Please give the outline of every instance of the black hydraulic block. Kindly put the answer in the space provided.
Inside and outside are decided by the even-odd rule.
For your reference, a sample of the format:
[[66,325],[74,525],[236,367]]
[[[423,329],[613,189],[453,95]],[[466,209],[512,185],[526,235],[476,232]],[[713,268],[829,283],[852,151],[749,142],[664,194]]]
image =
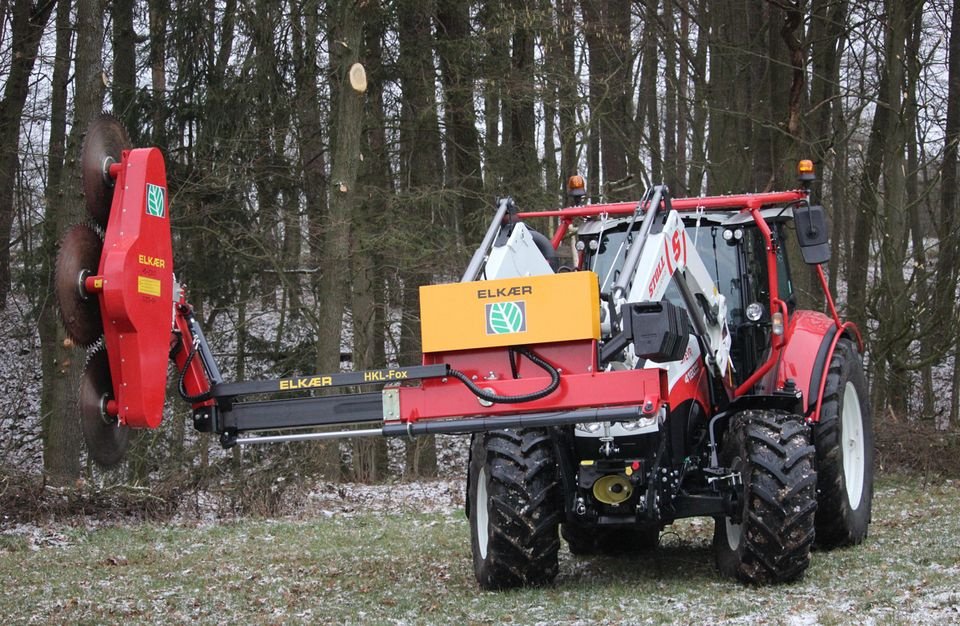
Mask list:
[[601,346],[600,357],[601,365],[617,357],[632,342],[637,357],[663,363],[682,359],[688,342],[689,332],[689,324],[686,311],[668,301],[654,302],[626,303],[622,308],[621,331]]
[[635,352],[638,357],[659,362],[668,362],[682,359],[688,342],[689,333],[685,310],[667,301],[651,303],[628,303],[623,316],[624,331],[629,332],[632,337]]

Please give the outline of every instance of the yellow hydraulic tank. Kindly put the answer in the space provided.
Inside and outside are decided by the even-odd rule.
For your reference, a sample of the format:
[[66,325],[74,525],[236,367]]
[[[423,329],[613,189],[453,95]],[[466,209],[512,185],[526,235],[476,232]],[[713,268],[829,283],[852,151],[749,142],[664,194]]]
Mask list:
[[484,281],[423,286],[420,291],[422,351],[426,353],[589,339],[599,339],[600,331],[598,278],[593,272],[583,271]]

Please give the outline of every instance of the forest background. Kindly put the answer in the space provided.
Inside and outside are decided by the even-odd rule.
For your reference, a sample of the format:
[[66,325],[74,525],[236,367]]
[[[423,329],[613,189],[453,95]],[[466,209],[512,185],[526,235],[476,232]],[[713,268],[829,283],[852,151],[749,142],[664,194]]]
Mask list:
[[[419,362],[417,287],[456,278],[481,237],[498,196],[512,195],[524,210],[562,206],[567,175],[584,174],[591,202],[637,199],[649,184],[665,182],[676,196],[752,192],[795,187],[795,163],[813,158],[820,178],[814,193],[829,209],[833,255],[828,274],[843,313],[863,328],[878,441],[934,458],[919,442],[955,442],[960,431],[960,378],[954,365],[960,343],[957,305],[958,249],[957,145],[960,125],[960,12],[951,0],[488,0],[330,0],[0,0],[0,350],[0,470],[42,477],[42,483],[191,484],[256,467],[275,492],[277,474],[375,482],[398,472],[410,477],[434,476],[450,460],[431,438],[391,450],[383,440],[220,451],[215,439],[192,433],[187,405],[171,402],[162,428],[137,436],[127,463],[107,472],[87,461],[73,407],[85,353],[64,341],[50,287],[58,241],[67,227],[84,219],[77,160],[87,122],[106,109],[122,120],[135,146],[156,145],[166,154],[177,277],[184,282],[228,380]],[[798,261],[792,265],[803,305],[821,307],[811,273]],[[347,69],[358,61],[367,69],[368,87],[362,97],[347,87]]]

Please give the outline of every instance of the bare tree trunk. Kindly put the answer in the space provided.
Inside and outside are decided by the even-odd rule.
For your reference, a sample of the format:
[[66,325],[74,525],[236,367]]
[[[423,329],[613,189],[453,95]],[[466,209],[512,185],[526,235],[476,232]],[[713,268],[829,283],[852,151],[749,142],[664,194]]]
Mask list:
[[[883,151],[883,134],[890,112],[887,106],[877,106],[872,122],[859,182],[859,193],[854,221],[853,240],[848,269],[848,275],[867,277],[870,263],[870,243],[874,230],[877,201],[876,192],[880,180]],[[867,329],[867,280],[853,280],[848,283],[848,317],[861,328]],[[889,90],[889,72],[885,66],[881,71],[879,94],[886,94]]]
[[[744,5],[736,0],[712,0],[706,13],[710,31],[709,42],[710,49],[709,86],[706,93],[709,105],[708,166],[708,191],[713,194],[749,191],[753,189],[752,182],[762,180],[765,184],[769,177],[769,153],[753,154],[763,150],[754,130],[759,106],[755,101],[765,87],[758,79],[767,64],[767,39],[761,35],[761,9],[767,8],[767,4],[751,5],[751,10],[744,10]],[[765,163],[760,171],[755,168],[757,158]]]
[[601,39],[603,28],[603,0],[581,0],[581,10],[583,14],[583,29],[589,55],[588,103],[589,107],[587,115],[589,120],[587,142],[587,186],[588,196],[592,202],[600,201],[602,178],[601,156],[602,152],[602,133],[601,129],[603,101],[606,96],[608,72],[606,55],[602,49]]
[[697,47],[692,59],[694,82],[694,99],[691,131],[693,144],[691,152],[692,158],[687,184],[687,188],[695,195],[700,195],[704,190],[704,180],[706,173],[707,144],[706,127],[708,114],[707,99],[709,88],[707,81],[707,59],[708,43],[707,0],[699,0],[697,7],[698,24]]
[[659,64],[659,55],[657,17],[659,0],[644,0],[645,22],[643,37],[643,59],[637,107],[643,110],[645,125],[647,129],[647,147],[651,156],[650,183],[657,184],[663,182],[664,171],[663,153],[660,129],[660,118],[657,103]]
[[[368,369],[386,366],[384,345],[385,327],[383,264],[379,235],[371,225],[377,224],[388,211],[389,195],[393,185],[385,134],[384,95],[385,76],[382,47],[386,18],[382,10],[373,9],[366,23],[364,56],[368,79],[368,94],[362,143],[363,159],[359,167],[358,187],[359,199],[354,222],[363,226],[353,229],[353,249],[351,255],[352,283],[353,363],[354,369]],[[388,473],[388,457],[386,440],[382,438],[358,438],[351,441],[354,479],[366,482],[382,480]]]
[[[400,167],[401,191],[409,200],[410,211],[419,224],[428,225],[432,216],[430,196],[439,186],[439,177],[443,167],[439,137],[434,81],[432,20],[435,9],[434,3],[405,0],[400,4],[399,37],[399,69],[402,88],[400,142]],[[403,323],[401,331],[399,360],[412,363],[420,358],[420,338],[418,330],[419,287],[429,281],[429,269],[421,265],[421,259],[407,259],[402,275],[403,291]],[[436,474],[436,450],[434,437],[416,439],[407,446],[407,475],[432,476]]]
[[678,128],[677,102],[678,98],[677,56],[678,58],[676,35],[674,28],[673,8],[674,4],[672,0],[664,0],[664,6],[662,18],[665,67],[664,128],[664,181],[670,190],[676,195],[680,190],[679,180],[682,174],[678,167],[678,148],[677,144]]
[[510,66],[509,49],[509,33],[504,16],[506,10],[505,6],[508,0],[492,0],[483,4],[478,13],[477,20],[481,25],[486,45],[487,52],[482,61],[482,83],[484,128],[483,141],[483,149],[485,160],[485,186],[488,193],[502,193],[501,181],[506,169],[502,162],[501,127],[503,93]]
[[263,259],[258,265],[260,270],[257,284],[263,306],[270,308],[276,307],[277,289],[280,285],[279,273],[284,267],[281,242],[279,238],[280,212],[280,176],[284,169],[282,149],[282,137],[286,131],[283,120],[287,112],[279,97],[279,60],[276,53],[276,39],[280,18],[278,5],[271,0],[257,0],[245,20],[250,31],[253,48],[253,69],[250,90],[255,102],[254,108],[256,119],[253,129],[256,136],[256,151],[252,165],[257,201],[256,211],[257,235]]
[[848,186],[846,160],[846,131],[841,104],[837,98],[840,76],[840,60],[844,45],[847,19],[847,0],[814,0],[811,6],[811,19],[810,42],[812,71],[810,78],[810,109],[815,112],[810,144],[813,158],[822,178],[829,170],[830,210],[832,224],[831,239],[831,254],[832,262],[829,268],[829,285],[831,293],[836,293],[837,279],[843,265],[840,245],[845,242],[846,231],[843,227],[847,219],[845,208],[845,191]]
[[556,68],[560,67],[562,62],[559,57],[560,47],[557,37],[556,21],[550,0],[541,0],[540,9],[546,17],[543,26],[540,30],[539,37],[543,41],[545,65],[543,75],[544,88],[542,97],[544,114],[543,126],[544,178],[546,191],[549,197],[560,197],[562,206],[564,184],[558,168],[556,139],[557,133],[557,112],[558,84]]
[[[771,112],[771,120],[781,116],[778,125],[781,132],[774,133],[772,144],[773,151],[771,155],[772,169],[769,187],[786,188],[795,182],[796,164],[801,155],[801,145],[805,146],[804,127],[801,122],[804,116],[804,107],[807,103],[806,50],[810,47],[803,34],[804,8],[802,1],[781,5],[783,17],[779,31],[779,39],[771,41],[771,48],[779,51],[781,42],[787,46],[785,62],[789,68],[789,74],[786,67],[782,71],[784,85],[779,85],[781,72],[771,72],[771,99],[776,107],[783,107],[782,112],[775,109]],[[798,306],[808,309],[821,309],[824,305],[823,294],[813,269],[805,266],[796,238],[790,237],[786,246],[788,261],[793,270],[795,299]]]
[[[70,134],[67,140],[65,163],[54,200],[48,208],[48,219],[52,221],[50,232],[62,233],[65,228],[80,217],[79,208],[83,206],[83,200],[79,192],[79,157],[83,134],[89,121],[101,111],[104,89],[101,77],[102,68],[103,4],[98,0],[78,0],[76,7],[76,24],[77,40],[75,62],[75,87],[74,118]],[[77,376],[83,366],[84,354],[82,349],[71,348],[62,330],[58,328],[54,334],[48,321],[45,333],[43,397],[42,418],[44,445],[44,469],[52,482],[65,483],[80,476],[80,433],[75,411]],[[52,259],[47,275],[52,282]],[[58,25],[69,18],[58,16]]]
[[[611,0],[583,0],[582,6],[586,39],[590,57],[590,111],[591,129],[598,134],[601,171],[599,172],[605,200],[613,200],[620,196],[612,191],[624,186],[627,175],[627,145],[629,136],[629,93],[631,81],[630,22],[630,3]],[[647,28],[654,26],[648,22]]]
[[[944,153],[941,168],[941,189],[938,231],[939,241],[939,253],[936,271],[935,291],[937,298],[936,315],[942,320],[953,319],[952,328],[957,327],[956,298],[958,267],[958,245],[960,241],[960,194],[957,189],[958,181],[958,145],[960,141],[960,3],[955,2],[952,9],[948,59],[948,87]],[[951,395],[950,422],[956,426],[958,422],[958,406],[960,402],[960,384],[957,373],[960,369],[956,364],[960,359],[960,337],[955,352],[954,378]]]
[[886,405],[879,400],[885,399],[895,414],[904,415],[907,411],[908,391],[912,384],[908,370],[911,321],[903,304],[903,295],[907,292],[903,271],[908,231],[906,219],[906,179],[904,169],[904,144],[907,139],[902,96],[905,86],[905,42],[909,37],[918,1],[887,0],[885,4],[887,19],[884,41],[884,64],[887,77],[886,90],[879,93],[882,99],[877,110],[886,109],[885,124],[881,131],[883,139],[882,160],[883,194],[879,208],[878,221],[880,268],[880,289],[877,306],[879,322],[876,335],[875,357],[886,361],[886,380],[879,379],[875,382],[877,402],[874,406],[882,410]]
[[563,178],[562,184],[565,190],[565,178],[579,172],[577,156],[577,124],[576,119],[577,97],[577,80],[575,74],[575,58],[574,43],[575,29],[573,0],[557,0],[557,25],[556,34],[559,60],[556,65],[557,79],[558,112],[560,145],[560,171]]
[[[46,192],[47,212],[42,225],[42,267],[43,284],[49,294],[53,291],[54,262],[60,234],[68,222],[66,197],[74,198],[76,194],[67,194],[63,181],[66,145],[67,92],[71,59],[71,2],[62,0],[57,10],[56,25],[56,49],[51,84],[51,111],[48,162],[48,176]],[[69,353],[62,346],[65,335],[58,322],[53,300],[47,297],[39,313],[38,328],[41,344],[42,385],[40,399],[43,435],[48,440],[51,426],[64,424],[71,412],[70,400],[73,390],[70,385],[69,368],[63,367],[60,358],[70,358]],[[72,458],[64,466],[63,476],[52,477],[58,482],[64,482],[79,474],[79,450],[77,450],[75,463]]]
[[151,108],[152,135],[151,142],[155,145],[165,148],[167,144],[166,127],[167,116],[166,93],[167,86],[166,75],[166,31],[168,19],[169,3],[164,0],[149,0],[148,5],[150,30],[148,60],[150,66],[152,91]]
[[523,205],[527,203],[536,205],[541,196],[543,188],[537,151],[535,110],[536,92],[534,59],[535,47],[534,35],[535,29],[524,0],[512,0],[511,15],[513,20],[511,66],[507,88],[507,98],[504,106],[509,110],[507,139],[510,169],[505,175],[505,191]]
[[437,25],[436,30],[437,50],[445,101],[444,111],[447,129],[446,142],[448,188],[457,194],[455,201],[457,205],[456,228],[458,246],[462,248],[465,242],[473,243],[482,238],[487,206],[484,190],[480,154],[480,141],[476,126],[476,112],[474,102],[475,63],[478,53],[470,33],[469,5],[459,0],[439,0],[437,6]]
[[690,59],[685,44],[689,39],[689,26],[690,8],[688,0],[680,0],[680,25],[679,42],[684,42],[679,47],[674,40],[674,45],[677,49],[679,60],[678,68],[676,114],[676,155],[674,191],[675,195],[689,195],[688,181],[687,177],[688,169],[687,156],[689,104],[688,99],[688,92]]
[[[943,341],[941,320],[933,318],[935,307],[931,300],[929,271],[924,241],[925,231],[921,213],[922,200],[919,177],[920,161],[917,132],[918,118],[917,88],[921,73],[920,48],[922,32],[922,12],[918,11],[915,16],[906,54],[906,80],[904,114],[906,150],[907,154],[905,188],[905,197],[913,264],[913,282],[915,286],[918,309],[926,314],[916,315],[916,335],[923,346],[922,353],[926,355],[942,354],[945,358],[949,352],[949,341]],[[936,401],[933,383],[931,363],[923,363],[919,365],[920,375],[920,415],[931,419],[936,413]]]
[[[340,45],[331,47],[337,53],[332,62],[339,82],[336,100],[336,126],[332,132],[332,150],[331,177],[333,184],[324,247],[325,268],[320,281],[320,293],[323,299],[319,315],[317,354],[317,371],[330,372],[339,370],[340,349],[343,319],[349,287],[349,274],[343,270],[349,266],[349,257],[352,217],[357,200],[357,177],[360,161],[360,138],[363,120],[364,94],[356,91],[351,87],[348,75],[350,67],[359,60],[362,37],[362,15],[354,0],[341,0],[336,7],[336,40]],[[321,469],[331,478],[337,473],[331,463]]]
[[[299,163],[307,218],[307,241],[312,267],[322,267],[322,257],[323,225],[327,215],[327,179],[321,98],[318,86],[318,75],[316,43],[320,35],[319,14],[319,0],[304,0],[300,6],[300,20],[293,35],[295,62],[295,110],[298,121],[297,137],[300,159]],[[314,289],[318,287],[317,281],[318,275],[314,273]]]
[[11,278],[10,257],[10,244],[14,210],[13,197],[19,165],[19,144],[21,120],[30,86],[29,81],[37,55],[38,48],[43,31],[57,0],[44,0],[36,3],[30,0],[17,0],[13,6],[12,25],[11,63],[3,91],[3,98],[0,102],[0,310],[5,306]]
[[136,67],[137,63],[135,43],[134,16],[134,0],[111,0],[110,7],[112,18],[113,75],[111,85],[111,97],[114,115],[118,117],[131,134],[131,139],[135,145],[139,145],[139,138],[142,124],[136,106]]

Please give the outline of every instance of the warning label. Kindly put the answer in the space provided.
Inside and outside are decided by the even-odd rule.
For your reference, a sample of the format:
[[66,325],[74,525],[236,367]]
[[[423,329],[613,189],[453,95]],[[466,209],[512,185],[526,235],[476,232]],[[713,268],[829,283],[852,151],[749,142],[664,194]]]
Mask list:
[[138,276],[138,293],[151,296],[159,297],[161,294],[161,281],[157,279],[151,278],[144,276]]

